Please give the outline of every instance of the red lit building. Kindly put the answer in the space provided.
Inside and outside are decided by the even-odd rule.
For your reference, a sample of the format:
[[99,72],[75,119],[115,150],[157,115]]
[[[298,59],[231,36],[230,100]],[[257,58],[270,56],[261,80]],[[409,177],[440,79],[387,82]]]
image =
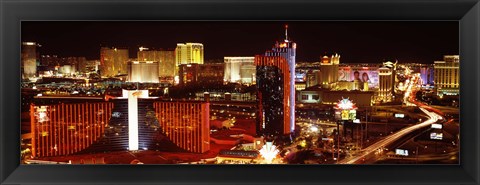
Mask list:
[[289,103],[289,96],[291,91],[290,84],[290,73],[289,66],[284,57],[276,56],[265,56],[257,55],[255,58],[255,64],[257,67],[257,75],[258,101],[258,113],[257,134],[262,135],[264,134],[269,135],[271,134],[278,135],[290,134],[290,125],[291,113]]
[[186,85],[192,83],[194,84],[197,83],[220,84],[223,84],[224,76],[224,71],[225,65],[224,63],[206,64],[195,64],[181,64],[179,67],[179,81],[180,85]]
[[107,102],[98,102],[96,103],[87,103],[59,104],[55,105],[37,106],[32,103],[30,108],[31,120],[32,142],[32,153],[34,157],[52,156],[69,155],[81,151],[102,137],[106,126],[112,114],[113,103]]
[[[98,153],[128,150],[129,143],[128,102],[126,98],[115,98],[107,102],[67,103],[52,105],[30,105],[32,144],[32,153],[34,157],[64,156],[74,154]],[[203,153],[210,150],[209,102],[200,101],[160,101],[153,98],[139,98],[138,105],[138,134],[139,150],[155,150],[177,152],[186,152]]]
[[160,126],[167,137],[179,147],[191,152],[199,153],[203,153],[210,150],[210,110],[208,102],[194,101],[157,101],[153,103]]

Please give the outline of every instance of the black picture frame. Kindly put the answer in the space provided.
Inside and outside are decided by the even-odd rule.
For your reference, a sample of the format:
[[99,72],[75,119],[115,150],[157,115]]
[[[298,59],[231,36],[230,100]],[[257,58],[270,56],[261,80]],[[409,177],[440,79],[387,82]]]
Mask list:
[[[257,0],[198,0],[168,0],[158,1],[142,0],[138,1],[130,0],[109,1],[105,0],[14,0],[0,0],[1,45],[0,76],[0,184],[7,184],[479,184],[479,156],[480,114],[479,110],[480,32],[480,0],[392,0],[388,1],[376,0]],[[110,165],[19,165],[20,111],[20,25],[21,20],[455,20],[460,22],[461,93],[461,144],[460,165],[280,165],[257,165],[253,166],[243,165]]]

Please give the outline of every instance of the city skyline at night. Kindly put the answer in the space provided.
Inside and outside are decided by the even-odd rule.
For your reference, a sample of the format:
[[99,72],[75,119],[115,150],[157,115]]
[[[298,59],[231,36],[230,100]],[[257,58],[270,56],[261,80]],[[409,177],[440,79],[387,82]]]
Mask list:
[[366,22],[360,21],[352,22],[330,21],[235,21],[231,22],[199,21],[147,21],[87,22],[83,21],[67,22],[58,21],[44,22],[35,22],[23,21],[22,26],[22,42],[36,42],[43,46],[37,49],[46,54],[65,57],[74,56],[83,56],[90,60],[98,59],[100,54],[98,50],[100,46],[127,48],[131,58],[135,58],[139,47],[170,49],[177,47],[177,43],[188,42],[196,42],[205,44],[205,61],[214,60],[221,60],[225,56],[252,56],[258,53],[262,53],[272,45],[268,40],[278,40],[284,37],[283,32],[280,31],[285,24],[289,24],[292,37],[299,45],[299,51],[297,55],[297,62],[313,62],[319,60],[320,55],[334,53],[342,53],[342,60],[346,63],[380,63],[384,60],[396,59],[400,62],[431,63],[442,58],[437,53],[448,54],[457,54],[459,50],[458,41],[458,22],[432,21],[404,21],[374,21]]
[[458,49],[458,22],[322,22],[310,21],[206,22],[202,21],[132,22],[25,22],[22,27],[21,84],[22,107],[21,112],[21,164],[458,164],[460,151],[460,57]]

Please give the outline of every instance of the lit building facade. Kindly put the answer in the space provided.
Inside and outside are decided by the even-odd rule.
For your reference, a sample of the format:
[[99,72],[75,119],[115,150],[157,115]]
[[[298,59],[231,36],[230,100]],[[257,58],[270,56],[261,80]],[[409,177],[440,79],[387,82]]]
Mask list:
[[303,103],[324,104],[329,105],[336,104],[340,100],[347,97],[357,103],[358,106],[372,106],[374,99],[374,91],[355,91],[339,90],[341,91],[335,90],[336,91],[321,88],[321,86],[313,86],[301,91],[297,92],[297,97],[298,103]]
[[59,156],[73,154],[82,151],[98,140],[103,136],[106,125],[110,119],[113,107],[113,103],[109,102],[98,102],[94,103],[78,103],[62,104],[39,106],[32,104],[30,109],[31,121],[32,147],[32,157]]
[[279,56],[275,57],[269,56],[263,56],[257,55],[255,58],[255,63],[257,67],[257,81],[256,85],[258,90],[257,95],[258,108],[256,129],[258,135],[285,135],[293,132],[290,121],[293,117],[290,107],[290,99],[289,95],[291,90],[290,85],[290,71],[289,66],[285,58]]
[[257,128],[258,134],[273,135],[286,135],[294,133],[295,127],[295,83],[296,49],[296,43],[288,39],[288,25],[285,28],[285,40],[276,43],[274,47],[270,50],[265,52],[264,56],[255,55],[256,77],[258,93],[259,110]]
[[378,69],[379,71],[379,81],[378,100],[382,100],[385,102],[393,101],[392,100],[392,90],[391,90],[393,86],[392,74],[392,70],[388,68],[384,67],[382,67]]
[[129,60],[129,56],[128,49],[110,48],[106,47],[102,47],[100,50],[101,75],[104,76],[115,76],[119,74],[127,74],[127,63]]
[[99,65],[100,67],[100,60],[87,60],[86,63],[86,71],[89,72],[95,72],[95,73],[100,69]]
[[419,69],[421,81],[422,85],[426,85],[428,84],[433,85],[434,83],[434,70],[433,65],[429,64],[429,65],[420,66]]
[[224,77],[224,81],[227,82],[238,83],[247,84],[251,84],[255,81],[255,77],[256,69],[254,63],[254,58],[256,57],[224,57],[225,68]]
[[310,87],[315,86],[321,83],[320,81],[321,77],[321,73],[320,70],[309,70],[306,74],[306,88]]
[[438,96],[449,95],[459,95],[460,79],[460,62],[459,55],[444,55],[444,61],[434,61],[434,79],[435,87]]
[[154,61],[158,62],[158,76],[162,81],[170,83],[173,83],[173,80],[174,76],[178,75],[176,70],[175,55],[175,50],[171,49],[163,50],[148,50],[148,48],[146,48],[140,47],[138,52],[137,53],[137,60],[140,61]]
[[37,43],[33,42],[22,42],[21,60],[22,78],[26,79],[28,78],[35,77],[37,72],[37,54],[36,50],[37,46]]
[[210,111],[209,102],[201,101],[157,101],[153,103],[160,126],[168,138],[179,147],[191,152],[200,153],[207,152],[210,148]]
[[180,85],[186,85],[192,83],[200,83],[219,84],[223,84],[224,77],[224,73],[225,63],[217,63],[215,64],[183,64],[179,66],[179,81]]
[[175,50],[175,54],[176,70],[174,71],[179,71],[179,65],[184,64],[203,64],[204,62],[204,48],[203,44],[199,43],[177,43],[177,46]]
[[158,67],[159,63],[155,61],[130,61],[132,62],[128,62],[128,72],[127,81],[129,82],[150,83],[159,83],[159,77],[158,73],[159,68]]
[[87,61],[85,57],[67,57],[66,59],[68,64],[72,66],[75,70],[73,71],[78,72],[86,72],[86,69]]
[[63,65],[57,68],[58,70],[57,72],[66,76],[70,76],[74,74],[75,72],[76,74],[76,69],[75,65]]
[[[366,91],[376,89],[378,89],[379,85],[379,74],[378,70],[381,65],[375,64],[344,64],[339,66],[338,71],[338,75],[337,90],[347,89],[348,90],[362,90]],[[351,89],[352,86],[356,88]]]
[[79,103],[66,103],[51,105],[39,105],[31,104],[30,109],[31,120],[32,152],[34,158],[53,156],[59,156],[133,150],[154,150],[176,152],[185,152],[204,153],[210,149],[210,114],[209,103],[204,101],[162,101],[155,98],[148,97],[148,91],[129,91],[127,96],[115,98],[111,99],[107,102],[95,102]]
[[331,88],[335,87],[335,83],[338,81],[338,72],[340,60],[340,55],[336,54],[335,54],[330,56],[330,57],[326,55],[321,58],[320,68],[321,76],[321,81],[322,87],[327,88]]

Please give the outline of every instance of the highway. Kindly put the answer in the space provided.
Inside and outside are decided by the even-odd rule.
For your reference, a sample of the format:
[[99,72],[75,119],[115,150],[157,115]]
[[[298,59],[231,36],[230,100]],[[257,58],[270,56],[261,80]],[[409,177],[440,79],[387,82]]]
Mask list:
[[[429,126],[433,123],[437,122],[439,120],[443,119],[441,116],[424,108],[425,104],[418,108],[429,117],[429,119],[420,123],[403,129],[397,132],[387,136],[383,139],[373,144],[368,147],[361,150],[358,154],[351,158],[346,158],[338,162],[338,164],[352,164],[359,163],[357,162],[363,160],[367,157],[374,156],[376,151],[385,147],[404,136],[409,133],[415,130],[425,127]],[[416,106],[417,104],[413,97],[415,93],[412,93],[412,89],[417,80],[416,77],[412,77],[412,81],[410,81],[409,85],[405,93],[404,102],[409,106]]]

